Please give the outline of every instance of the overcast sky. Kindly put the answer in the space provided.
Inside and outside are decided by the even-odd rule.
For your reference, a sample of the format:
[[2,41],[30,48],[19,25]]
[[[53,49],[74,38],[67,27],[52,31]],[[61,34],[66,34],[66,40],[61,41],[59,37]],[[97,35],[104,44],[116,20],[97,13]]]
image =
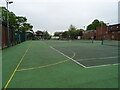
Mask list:
[[[94,19],[98,19],[103,21],[106,23],[114,24],[118,23],[118,1],[120,0],[12,0],[14,3],[10,5],[9,6],[9,10],[13,12],[18,16],[25,16],[28,20],[28,22],[32,24],[34,27],[34,31],[39,30],[46,30],[51,33],[55,32],[56,31],[63,31],[68,29],[71,24],[76,26],[76,28],[82,28],[85,26],[86,26],[91,23]],[[0,0],[0,6],[6,6],[5,4],[5,0]]]

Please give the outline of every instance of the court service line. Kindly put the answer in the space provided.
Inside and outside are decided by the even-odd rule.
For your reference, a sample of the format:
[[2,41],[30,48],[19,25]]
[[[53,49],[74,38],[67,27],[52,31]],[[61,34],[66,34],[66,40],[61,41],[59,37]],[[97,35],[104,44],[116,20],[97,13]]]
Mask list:
[[120,63],[116,63],[118,64],[111,64],[101,65],[95,66],[85,67],[88,68],[92,68],[99,67],[110,66],[115,65],[119,65]]
[[50,47],[50,48],[56,51],[69,59],[81,66],[85,68],[87,67],[82,64],[71,58],[58,50],[51,46]]
[[114,58],[118,58],[120,56],[115,56],[111,57],[107,57],[97,58],[91,58],[79,59],[77,61],[90,60],[103,59],[109,59]]
[[7,90],[6,89],[14,76],[21,63],[26,55],[29,49],[30,49],[31,43],[30,44],[24,54],[21,58],[15,69],[10,77],[3,90]]

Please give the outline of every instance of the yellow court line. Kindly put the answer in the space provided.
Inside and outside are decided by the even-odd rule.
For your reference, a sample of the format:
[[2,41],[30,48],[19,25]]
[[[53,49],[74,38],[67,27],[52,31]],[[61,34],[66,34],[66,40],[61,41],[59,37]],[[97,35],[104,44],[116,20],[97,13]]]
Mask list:
[[[69,60],[68,58],[67,60],[61,61],[55,63],[42,66],[35,67],[23,69],[16,70],[18,71],[22,71],[35,69],[47,67],[53,66],[59,64],[63,63]],[[74,53],[72,57],[71,58],[75,57],[75,52],[72,53]]]
[[11,81],[16,72],[20,65],[27,53],[30,48],[31,44],[29,46],[20,60],[18,64],[12,74],[5,86],[3,90],[7,90],[6,89]]

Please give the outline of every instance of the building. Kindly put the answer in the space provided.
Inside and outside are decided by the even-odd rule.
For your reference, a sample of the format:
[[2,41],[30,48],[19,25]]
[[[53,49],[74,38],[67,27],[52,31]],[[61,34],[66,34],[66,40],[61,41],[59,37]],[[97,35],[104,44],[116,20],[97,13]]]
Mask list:
[[96,32],[96,40],[100,40],[104,39],[105,40],[109,39],[108,36],[108,27],[104,25],[100,26],[102,25],[98,26],[97,25]]
[[92,37],[97,40],[103,40],[101,39],[106,40],[119,40],[120,42],[120,24],[116,24],[107,26],[103,25],[97,26],[96,30],[91,30],[83,31],[83,37],[82,35],[83,39],[91,39]]
[[90,39],[94,38],[95,40],[96,36],[96,30],[86,30],[88,31],[83,31],[83,35],[82,38],[85,39]]
[[119,40],[120,42],[120,24],[114,24],[116,25],[112,25],[108,26],[108,31],[109,29],[108,33],[110,41],[111,40]]

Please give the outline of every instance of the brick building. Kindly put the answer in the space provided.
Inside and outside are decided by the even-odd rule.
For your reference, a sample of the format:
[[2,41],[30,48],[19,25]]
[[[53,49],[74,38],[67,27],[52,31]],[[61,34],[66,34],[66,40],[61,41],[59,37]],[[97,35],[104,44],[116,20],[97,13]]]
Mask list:
[[86,30],[88,31],[83,31],[83,35],[82,38],[85,39],[91,39],[93,36],[95,40],[96,36],[96,30]]
[[96,30],[91,30],[83,31],[83,37],[82,35],[83,39],[91,39],[91,37],[94,37],[94,39],[99,40],[103,39],[106,40],[119,40],[120,42],[120,24],[115,24],[113,25],[106,26],[102,25],[101,27],[101,25],[96,28]]
[[108,26],[108,28],[109,32],[108,30],[109,34],[108,32],[110,40],[119,40],[120,42],[120,24],[114,24],[116,25],[112,25]]
[[101,27],[101,25],[97,27],[96,30],[96,40],[100,40],[103,39],[107,40],[108,38],[108,27],[103,25]]

